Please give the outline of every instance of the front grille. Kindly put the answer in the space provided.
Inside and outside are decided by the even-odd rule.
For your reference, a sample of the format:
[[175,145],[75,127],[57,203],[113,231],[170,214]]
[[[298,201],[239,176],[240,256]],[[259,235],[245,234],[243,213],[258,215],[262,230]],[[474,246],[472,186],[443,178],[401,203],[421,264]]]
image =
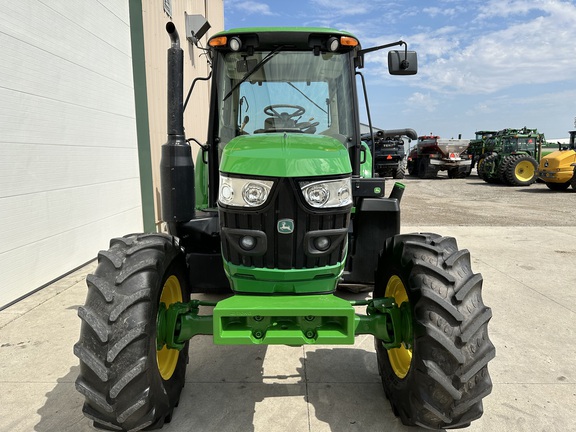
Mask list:
[[[232,264],[253,267],[275,269],[303,269],[334,265],[343,259],[347,235],[340,235],[347,230],[350,218],[350,209],[311,209],[304,204],[303,199],[299,194],[299,187],[294,179],[281,179],[272,192],[270,203],[261,209],[234,208],[221,206],[219,210],[222,233],[222,250],[224,258]],[[306,233],[326,230],[338,244],[326,253],[314,254],[306,253],[308,247],[304,242]],[[245,252],[237,245],[238,233],[246,234],[253,230],[258,238],[265,237],[265,248],[256,247],[252,252]],[[283,219],[294,220],[294,231],[290,234],[278,233],[277,223]],[[225,235],[225,232],[232,232],[236,235]]]

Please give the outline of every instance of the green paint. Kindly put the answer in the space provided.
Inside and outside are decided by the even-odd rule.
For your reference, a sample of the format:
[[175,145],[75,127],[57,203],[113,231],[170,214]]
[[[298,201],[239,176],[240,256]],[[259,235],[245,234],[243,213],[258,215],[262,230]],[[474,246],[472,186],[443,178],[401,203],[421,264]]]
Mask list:
[[143,224],[144,231],[149,233],[156,232],[156,220],[154,208],[154,189],[153,185],[148,110],[146,80],[143,22],[142,17],[142,0],[129,0],[129,7],[133,73],[137,137],[138,145],[138,153]]
[[212,316],[208,315],[199,316],[199,306],[214,306],[218,303],[193,300],[186,304],[177,302],[172,304],[167,309],[165,303],[160,303],[157,318],[157,334],[156,338],[157,348],[159,351],[165,345],[172,349],[182,350],[188,340],[197,335],[208,335],[212,334],[213,324]]
[[362,141],[361,145],[365,151],[365,159],[363,163],[361,163],[360,170],[360,176],[363,178],[372,178],[373,162],[372,154],[369,148],[366,143]]
[[279,344],[294,345],[317,344],[354,344],[355,311],[350,302],[331,295],[289,296],[276,297],[268,296],[248,296],[236,295],[218,303],[214,310],[214,344]]
[[283,270],[240,266],[224,261],[224,269],[231,283],[232,289],[237,292],[248,293],[269,294],[282,293],[291,294],[295,293],[302,294],[310,293],[331,292],[335,290],[337,282],[342,274],[344,268],[345,258],[342,262],[332,266],[327,266],[316,268]]
[[197,156],[195,166],[195,197],[196,209],[201,210],[205,210],[208,206],[208,165],[204,163],[202,158],[203,154],[201,149]]
[[[184,348],[186,341],[197,335],[213,335],[214,344],[274,344],[295,345],[318,344],[353,344],[356,335],[370,334],[382,341],[384,347],[388,349],[400,347],[402,343],[410,347],[413,342],[412,314],[410,306],[406,301],[399,308],[392,297],[363,301],[348,301],[330,294],[318,295],[280,296],[236,295],[216,303],[193,300],[186,304],[176,303],[167,308],[161,303],[157,319],[157,350],[165,345],[171,348],[180,350]],[[214,306],[214,315],[199,315],[200,306]],[[356,314],[353,306],[366,306],[367,315]]]
[[342,174],[347,174],[352,172],[348,151],[338,140],[327,136],[305,134],[267,133],[266,134],[244,135],[232,139],[223,150],[220,171],[226,173],[231,173],[252,176],[297,177]]

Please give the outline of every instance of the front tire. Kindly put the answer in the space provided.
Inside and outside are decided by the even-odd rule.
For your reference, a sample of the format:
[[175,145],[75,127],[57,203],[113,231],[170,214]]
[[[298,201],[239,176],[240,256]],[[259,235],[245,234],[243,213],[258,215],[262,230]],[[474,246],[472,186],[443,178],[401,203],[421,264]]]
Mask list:
[[499,183],[499,178],[497,172],[497,164],[498,154],[494,153],[485,157],[482,166],[482,178],[485,182],[490,183]]
[[76,382],[76,389],[85,396],[83,411],[94,423],[95,427],[110,430],[128,431],[161,428],[165,422],[170,421],[173,409],[177,405],[184,382],[188,353],[188,343],[181,351],[165,349],[157,350],[156,343],[158,309],[161,302],[167,305],[177,302],[188,302],[190,297],[186,275],[186,267],[183,253],[173,237],[162,234],[128,236],[112,240],[108,251],[99,252],[97,270],[87,277],[88,292],[85,306],[79,308],[78,314],[82,320],[80,339],[74,348],[74,353],[80,360],[80,372]]
[[405,175],[405,166],[403,161],[400,161],[396,167],[395,168],[393,174],[393,179],[404,179]]
[[394,412],[405,425],[417,425],[432,429],[465,427],[483,414],[482,399],[492,391],[492,385],[486,364],[495,356],[495,349],[488,337],[487,325],[492,315],[490,308],[484,306],[481,296],[482,275],[472,273],[468,250],[458,250],[456,240],[432,234],[396,235],[388,240],[380,257],[376,274],[374,297],[394,297],[398,305],[409,301],[413,317],[413,344],[386,351],[381,340],[375,339],[378,364],[385,393],[391,404]]
[[483,156],[479,158],[477,165],[477,174],[480,179],[484,180],[484,167],[485,157],[483,154]]

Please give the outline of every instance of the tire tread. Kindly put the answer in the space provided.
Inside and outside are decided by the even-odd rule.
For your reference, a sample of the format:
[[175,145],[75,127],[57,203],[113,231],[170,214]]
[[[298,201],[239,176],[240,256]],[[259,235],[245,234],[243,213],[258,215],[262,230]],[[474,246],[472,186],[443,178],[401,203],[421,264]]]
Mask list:
[[492,315],[491,309],[483,304],[481,294],[483,280],[481,275],[472,272],[470,253],[465,249],[459,250],[454,238],[427,233],[396,235],[387,241],[379,260],[374,297],[382,297],[389,277],[396,274],[404,282],[412,306],[415,336],[412,361],[407,377],[398,378],[391,367],[387,353],[382,344],[376,341],[376,349],[385,392],[395,412],[405,425],[419,425],[428,429],[456,428],[465,426],[482,415],[482,399],[492,391],[492,385],[486,365],[496,356],[494,347],[488,338],[487,327]]
[[172,266],[185,285],[184,292],[188,295],[183,253],[172,237],[166,234],[145,234],[112,239],[110,249],[99,253],[99,263],[95,272],[86,278],[88,289],[86,303],[77,310],[83,323],[79,341],[74,348],[74,353],[80,360],[80,373],[76,381],[76,388],[85,398],[83,413],[93,421],[95,427],[111,430],[132,431],[161,427],[170,416],[177,401],[184,383],[184,374],[187,356],[187,344],[178,360],[178,368],[169,381],[163,381],[157,368],[156,360],[155,326],[155,316],[161,289],[162,278],[167,277]]

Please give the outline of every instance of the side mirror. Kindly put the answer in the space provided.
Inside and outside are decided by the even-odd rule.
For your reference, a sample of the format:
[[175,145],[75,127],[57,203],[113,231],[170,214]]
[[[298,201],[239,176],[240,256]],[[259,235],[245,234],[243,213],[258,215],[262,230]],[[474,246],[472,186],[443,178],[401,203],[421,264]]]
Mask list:
[[417,63],[417,53],[414,51],[397,50],[393,50],[388,52],[388,67],[390,75],[413,75],[417,73],[418,66]]

